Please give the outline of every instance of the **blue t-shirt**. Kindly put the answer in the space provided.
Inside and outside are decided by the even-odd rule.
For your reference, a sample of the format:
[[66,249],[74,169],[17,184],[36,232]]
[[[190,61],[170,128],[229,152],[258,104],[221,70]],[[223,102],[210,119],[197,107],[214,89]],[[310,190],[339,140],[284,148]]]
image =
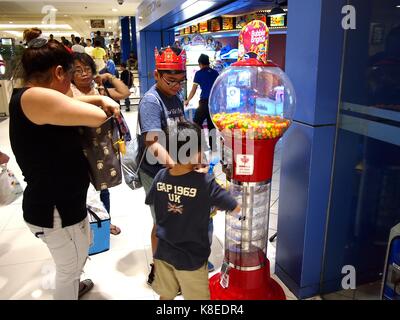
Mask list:
[[[184,115],[183,102],[180,96],[167,97],[158,90],[154,84],[144,95],[139,104],[139,121],[141,133],[140,140],[139,139],[141,153],[144,149],[144,133],[162,131],[167,132],[168,128],[177,123],[185,120]],[[164,168],[162,164],[159,164],[156,158],[155,158],[148,152],[143,161],[140,168],[153,178],[159,171]],[[160,140],[160,143],[166,146],[166,142]]]
[[210,245],[208,235],[208,230],[211,208],[215,206],[222,210],[231,211],[237,206],[237,202],[227,191],[220,187],[210,175],[193,171],[180,176],[172,176],[167,168],[157,173],[146,199],[146,204],[154,206],[156,217],[158,243],[154,258],[162,260],[172,265],[178,270],[195,270],[201,267],[208,259],[210,252]]
[[218,76],[219,75],[217,71],[208,67],[200,70],[195,73],[194,82],[193,80],[194,83],[199,85],[201,89],[201,92],[200,99],[208,99],[210,94],[211,89],[214,83]]

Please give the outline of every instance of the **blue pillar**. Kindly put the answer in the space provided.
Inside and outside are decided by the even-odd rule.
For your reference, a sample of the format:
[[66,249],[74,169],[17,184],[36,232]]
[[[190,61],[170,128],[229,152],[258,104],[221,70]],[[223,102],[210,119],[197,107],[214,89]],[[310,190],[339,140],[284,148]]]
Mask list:
[[130,48],[131,47],[130,34],[129,17],[124,17],[120,19],[121,27],[121,32],[122,36],[121,43],[121,52],[122,50],[121,57],[121,61],[124,62],[129,58]]
[[162,34],[162,41],[163,47],[170,46],[174,45],[175,39],[174,31],[163,31]]
[[157,31],[143,31],[137,32],[138,54],[138,64],[139,76],[141,91],[142,96],[155,82],[154,78],[155,62],[154,51],[155,47],[159,48],[162,47],[162,39],[161,32]]
[[289,0],[288,7],[288,29],[286,55],[286,72],[293,83],[297,94],[297,107],[294,119],[294,123],[284,138],[282,153],[276,262],[275,273],[298,298],[305,298],[318,294],[322,267],[328,205],[329,198],[339,96],[344,31],[341,23],[343,16],[341,11],[347,0],[305,0],[301,1]]
[[130,17],[130,21],[131,37],[132,41],[131,42],[131,49],[130,47],[131,53],[132,51],[137,58],[137,49],[136,32],[136,21],[135,17]]

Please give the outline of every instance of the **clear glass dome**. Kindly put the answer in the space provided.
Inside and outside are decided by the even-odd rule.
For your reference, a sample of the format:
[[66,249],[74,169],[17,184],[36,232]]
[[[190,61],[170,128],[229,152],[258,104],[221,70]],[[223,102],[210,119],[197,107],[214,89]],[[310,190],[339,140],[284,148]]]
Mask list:
[[217,129],[222,132],[227,133],[233,131],[238,133],[251,139],[273,139],[281,137],[290,125],[294,115],[296,100],[295,94],[292,83],[283,71],[278,67],[272,64],[266,66],[254,59],[250,59],[243,63],[237,63],[226,69],[222,72],[215,82],[211,91],[209,101],[210,113],[213,121]]

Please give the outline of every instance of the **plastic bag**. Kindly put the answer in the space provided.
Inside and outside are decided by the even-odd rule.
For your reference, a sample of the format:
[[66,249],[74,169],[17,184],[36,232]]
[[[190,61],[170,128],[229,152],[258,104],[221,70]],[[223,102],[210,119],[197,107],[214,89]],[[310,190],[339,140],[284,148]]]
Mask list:
[[133,190],[143,187],[142,186],[139,175],[139,170],[145,154],[147,149],[144,150],[143,154],[139,155],[139,138],[138,136],[127,144],[126,153],[122,160],[122,171],[124,178],[126,184]]
[[6,163],[5,164],[0,165],[0,206],[4,206],[10,204],[20,197],[23,193],[22,187],[15,176],[11,170],[7,169]]

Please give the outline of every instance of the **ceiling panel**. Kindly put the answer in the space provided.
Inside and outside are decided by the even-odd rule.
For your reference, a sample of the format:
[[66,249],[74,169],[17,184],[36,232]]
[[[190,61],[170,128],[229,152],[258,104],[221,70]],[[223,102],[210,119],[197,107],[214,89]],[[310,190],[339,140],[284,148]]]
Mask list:
[[[143,0],[124,0],[123,5],[119,5],[117,0],[90,0],[80,1],[76,0],[64,1],[57,0],[47,1],[6,1],[0,0],[0,24],[30,24],[35,24],[40,27],[42,20],[46,14],[41,13],[43,7],[47,5],[53,5],[57,10],[55,16],[55,24],[69,24],[73,30],[65,32],[68,34],[74,33],[85,37],[89,37],[90,33],[97,30],[90,29],[90,25],[87,21],[91,19],[105,19],[105,28],[98,30],[119,34],[119,17],[124,16],[135,16],[137,7]],[[9,30],[17,31],[10,26],[9,28],[0,28],[0,36],[5,36],[4,31]],[[49,28],[48,32],[57,31]],[[58,32],[53,32],[56,36]],[[112,11],[113,8],[118,11]]]

